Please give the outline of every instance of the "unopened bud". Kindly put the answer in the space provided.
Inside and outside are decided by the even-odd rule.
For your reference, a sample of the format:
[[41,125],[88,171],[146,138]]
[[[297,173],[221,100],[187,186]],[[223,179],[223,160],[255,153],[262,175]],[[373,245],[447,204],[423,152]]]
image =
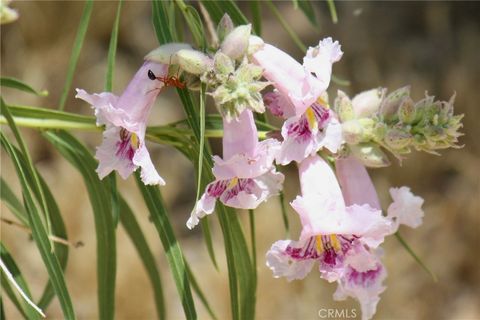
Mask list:
[[405,86],[394,91],[389,94],[384,100],[380,108],[380,112],[384,118],[388,120],[394,116],[397,112],[401,104],[404,100],[410,96],[410,86]]
[[144,59],[155,62],[166,64],[178,64],[178,59],[176,55],[179,50],[186,49],[193,49],[190,45],[186,43],[167,43],[150,52],[146,55]]
[[416,117],[416,112],[414,102],[410,97],[406,97],[401,103],[398,110],[398,115],[399,119],[402,123],[409,124],[413,123],[415,121]]
[[207,71],[213,67],[213,60],[205,54],[199,51],[194,50],[190,49],[183,49],[178,51],[176,55],[178,59],[179,64],[182,69],[189,73],[200,75]]
[[220,41],[221,43],[229,33],[234,29],[234,25],[232,20],[229,15],[226,12],[221,19],[217,27],[217,35]]
[[408,146],[412,141],[413,136],[409,133],[395,128],[387,131],[387,132],[384,139],[385,143],[391,148],[395,150],[399,150],[404,148]]
[[372,143],[357,144],[359,145],[350,146],[353,155],[362,162],[365,166],[370,167],[376,168],[381,167],[385,167],[390,165],[390,162],[387,156],[380,148],[380,147]]
[[215,71],[221,74],[226,75],[227,75],[234,72],[235,68],[234,62],[230,57],[220,51],[215,54],[214,61],[214,63]]
[[386,92],[386,89],[382,88],[378,88],[370,90],[361,93],[355,96],[352,101],[353,109],[356,117],[359,118],[370,117],[376,113],[379,109]]
[[343,91],[339,90],[338,91],[337,96],[334,102],[334,108],[341,122],[345,122],[354,119],[355,114],[354,113],[352,103],[350,99]]
[[346,143],[350,145],[354,145],[360,143],[363,139],[362,140],[363,134],[363,129],[361,125],[358,121],[359,120],[352,119],[354,120],[347,121],[342,123],[342,131],[343,139],[344,137]]
[[249,42],[248,47],[247,54],[250,56],[257,52],[259,50],[263,48],[264,44],[264,43],[263,39],[257,36],[253,35],[252,34],[249,38]]
[[223,53],[227,55],[233,59],[238,59],[244,56],[247,52],[249,44],[249,40],[251,33],[251,24],[246,25],[242,25],[237,27],[230,32],[225,38],[222,43],[220,48]]

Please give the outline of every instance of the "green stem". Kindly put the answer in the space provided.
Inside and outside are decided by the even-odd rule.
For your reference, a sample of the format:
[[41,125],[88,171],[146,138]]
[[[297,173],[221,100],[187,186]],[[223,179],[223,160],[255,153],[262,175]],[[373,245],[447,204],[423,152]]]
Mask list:
[[[19,117],[13,117],[17,126],[24,127],[39,129],[75,129],[89,131],[103,131],[102,127],[96,126],[95,123],[81,123],[73,121],[60,120],[54,119],[39,119]],[[206,129],[205,132],[205,138],[223,138],[223,130],[217,129]],[[258,139],[266,139],[268,131],[258,131]],[[0,116],[0,124],[7,124],[7,121],[4,116]],[[167,129],[172,129],[170,125],[165,125],[164,128]],[[190,132],[184,132],[187,134],[193,134]],[[153,137],[153,135],[147,135],[147,137]],[[162,127],[155,127],[158,129],[162,129]],[[164,140],[155,139],[158,141],[162,141]]]

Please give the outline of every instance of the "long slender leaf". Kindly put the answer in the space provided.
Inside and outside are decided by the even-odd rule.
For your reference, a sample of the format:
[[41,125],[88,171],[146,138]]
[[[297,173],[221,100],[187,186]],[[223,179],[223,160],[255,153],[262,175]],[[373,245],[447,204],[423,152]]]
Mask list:
[[[42,311],[33,303],[30,291],[28,285],[13,258],[3,243],[0,242],[0,262],[2,265],[2,287],[5,286],[7,294],[20,312],[29,319],[37,319],[41,318],[40,315],[45,317]],[[19,302],[13,290],[8,284],[9,280],[13,284],[17,291],[21,294],[23,301]]]
[[0,80],[0,86],[5,87],[7,87],[16,89],[29,93],[40,96],[46,96],[48,95],[48,91],[44,90],[40,91],[38,91],[32,88],[32,87],[17,79],[9,77],[1,77]]
[[328,5],[329,10],[331,15],[332,21],[334,24],[338,23],[338,18],[335,5],[334,0],[326,0]]
[[258,0],[254,0],[256,1],[251,1],[249,2],[251,11],[252,13],[253,29],[255,34],[259,36],[261,36],[262,28],[262,17],[260,1]]
[[180,247],[174,233],[158,187],[150,186],[145,186],[141,180],[138,174],[136,174],[137,185],[141,192],[149,210],[151,218],[156,228],[161,240],[179,295],[181,299],[185,315],[187,319],[196,319],[197,317],[190,287],[190,283]]
[[436,276],[421,259],[403,238],[398,231],[394,234],[397,239],[405,249],[412,257],[422,268],[423,270],[429,274],[432,278],[434,282],[437,282],[438,280]]
[[28,217],[26,212],[22,204],[15,195],[3,178],[4,177],[0,177],[0,195],[2,200],[14,215],[18,219],[25,225],[28,225]]
[[205,295],[201,289],[191,269],[191,268],[184,258],[186,267],[186,270],[193,290],[200,300],[212,319],[216,320],[218,318],[217,317],[213,311],[213,310],[208,302]]
[[[65,319],[75,319],[73,306],[66,285],[61,266],[50,242],[47,231],[44,226],[34,200],[30,195],[37,192],[43,195],[42,189],[30,158],[19,132],[5,103],[1,99],[1,113],[7,120],[11,129],[16,137],[23,155],[27,161],[27,165],[23,165],[21,160],[17,157],[14,148],[2,132],[0,132],[2,145],[5,149],[12,159],[21,183],[25,206],[29,220],[29,225],[32,231],[32,236],[39,250],[55,292],[58,297]],[[44,196],[42,196],[42,210],[49,218],[48,207]],[[28,180],[29,176],[34,177],[35,183],[31,184]]]
[[70,90],[73,78],[78,60],[83,44],[85,36],[87,31],[92,10],[93,6],[93,0],[86,0],[85,6],[80,21],[70,59],[66,77],[64,89],[63,89],[59,104],[59,109],[63,110]]
[[305,15],[312,25],[317,26],[318,26],[318,23],[316,18],[314,6],[312,5],[312,1],[308,0],[294,0],[294,2],[298,7]]
[[99,319],[114,319],[115,293],[116,257],[116,251],[115,228],[111,211],[111,202],[104,200],[109,198],[108,183],[100,181],[95,171],[97,164],[95,160],[88,150],[75,138],[65,131],[46,131],[43,134],[55,147],[81,174],[87,188],[94,215],[97,244],[97,268]]
[[135,247],[143,263],[149,277],[154,293],[154,300],[158,316],[161,320],[166,319],[166,307],[165,305],[161,279],[155,261],[155,259],[148,245],[144,235],[136,218],[132,211],[124,199],[120,196],[119,200],[120,208],[120,221]]
[[218,24],[220,20],[226,12],[230,16],[235,25],[239,25],[248,24],[249,22],[242,12],[238,7],[235,2],[231,0],[219,1],[205,0],[201,0],[202,3],[209,13],[214,22],[214,23]]

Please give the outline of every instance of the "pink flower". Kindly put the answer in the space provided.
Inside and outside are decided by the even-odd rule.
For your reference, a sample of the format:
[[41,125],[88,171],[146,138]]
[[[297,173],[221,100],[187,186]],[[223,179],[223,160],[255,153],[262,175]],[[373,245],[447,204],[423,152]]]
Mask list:
[[273,114],[287,118],[282,128],[283,141],[281,150],[277,159],[278,163],[285,165],[292,161],[301,161],[325,147],[335,154],[343,142],[341,126],[333,113],[329,108],[326,93],[331,77],[332,64],[340,59],[343,54],[337,41],[333,42],[330,37],[321,41],[318,46],[309,49],[302,65],[284,52],[268,44],[253,54],[254,62],[264,68],[264,76],[275,85],[276,90],[264,96],[264,102]]
[[151,62],[145,62],[137,72],[120,97],[107,92],[96,94],[90,94],[78,88],[76,97],[82,99],[91,104],[94,109],[97,120],[97,125],[105,125],[106,129],[103,134],[103,143],[97,148],[96,157],[99,161],[97,172],[101,180],[115,169],[124,180],[140,166],[141,170],[141,179],[146,184],[157,184],[164,185],[165,183],[155,169],[145,144],[145,136],[147,119],[151,108],[164,83],[155,78],[165,76],[168,71],[168,65]]
[[283,174],[276,171],[273,162],[279,147],[279,142],[271,138],[258,143],[257,131],[251,110],[244,110],[236,120],[228,121],[224,118],[223,159],[215,155],[213,173],[216,180],[208,185],[205,192],[197,203],[187,223],[187,227],[191,229],[199,223],[199,219],[206,215],[212,213],[217,199],[226,205],[234,208],[253,209],[271,196],[278,194],[281,189],[284,178]]
[[[347,205],[351,205],[356,204],[360,205],[367,204],[377,209],[381,208],[377,193],[369,175],[365,167],[353,156],[336,160],[336,168],[337,174]],[[392,221],[391,233],[396,233],[401,223],[412,228],[416,228],[421,225],[424,214],[422,208],[424,200],[420,197],[413,194],[408,187],[403,186],[399,188],[390,188],[390,194],[393,200],[387,210],[387,218]]]
[[273,270],[275,277],[286,276],[288,280],[303,278],[311,269],[315,261],[319,262],[321,276],[331,282],[340,279],[344,274],[347,267],[351,267],[358,271],[367,271],[374,267],[377,259],[369,250],[378,246],[390,229],[390,222],[383,217],[380,211],[367,205],[345,206],[341,191],[333,171],[325,161],[317,156],[306,158],[299,166],[302,195],[297,197],[291,204],[300,217],[302,224],[302,232],[299,241],[279,241],[275,243],[267,254],[267,265]]

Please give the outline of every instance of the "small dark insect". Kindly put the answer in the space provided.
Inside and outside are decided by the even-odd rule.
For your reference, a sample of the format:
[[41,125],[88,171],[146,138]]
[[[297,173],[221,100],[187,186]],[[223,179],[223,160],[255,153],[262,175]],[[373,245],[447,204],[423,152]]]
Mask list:
[[178,77],[179,76],[167,76],[169,75],[162,77],[156,77],[158,80],[164,83],[165,87],[172,86],[174,86],[181,89],[185,88],[185,83],[181,81]]
[[148,78],[151,80],[156,80],[157,78],[154,73],[150,70],[148,70]]

